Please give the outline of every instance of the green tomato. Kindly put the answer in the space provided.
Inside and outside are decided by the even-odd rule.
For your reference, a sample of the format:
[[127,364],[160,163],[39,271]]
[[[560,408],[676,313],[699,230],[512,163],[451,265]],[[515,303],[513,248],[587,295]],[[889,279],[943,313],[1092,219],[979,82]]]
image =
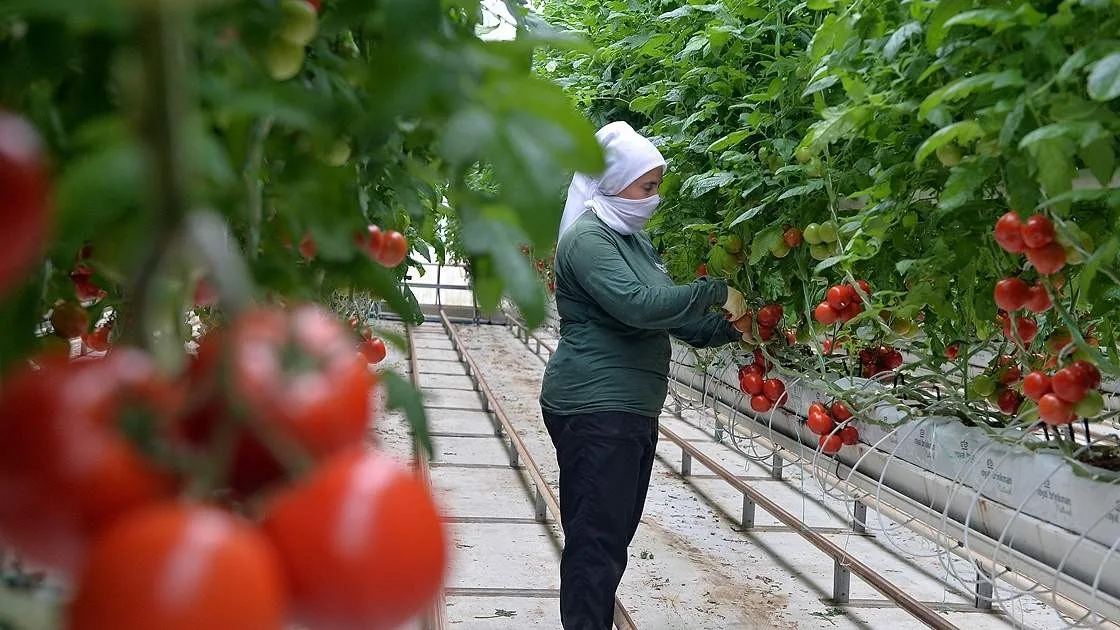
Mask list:
[[740,237],[735,234],[729,234],[719,239],[719,243],[729,254],[737,254],[742,251],[742,242]]
[[831,243],[838,241],[838,235],[836,223],[830,220],[820,224],[818,231],[818,235],[822,242]]
[[908,318],[896,317],[891,324],[891,329],[897,334],[904,336],[908,336],[914,327],[914,322]]
[[912,229],[918,226],[918,214],[912,211],[905,214],[902,219],[901,223],[904,228],[908,229]]
[[822,261],[830,257],[830,251],[827,245],[819,243],[817,244],[810,245],[810,254],[812,258],[818,261]]
[[348,161],[351,154],[351,149],[348,143],[344,140],[339,140],[334,146],[328,154],[324,158],[327,164],[337,167],[343,165]]
[[795,157],[798,163],[804,164],[808,162],[812,159],[813,155],[811,151],[807,148],[803,147],[798,149],[795,153]]
[[282,23],[277,32],[278,37],[285,40],[294,45],[302,47],[310,43],[315,37],[318,31],[318,16],[313,6],[306,0],[281,0],[280,7],[282,14]]
[[805,242],[811,245],[819,244],[823,242],[820,235],[820,225],[816,223],[809,223],[804,229],[802,235]]
[[1075,413],[1080,417],[1085,418],[1091,418],[1099,414],[1103,411],[1105,404],[1101,391],[1093,389],[1088,391],[1086,395],[1074,408]]
[[788,255],[791,249],[784,241],[778,239],[770,248],[770,253],[775,257],[780,259]]
[[283,39],[273,38],[267,52],[267,65],[270,76],[277,81],[286,81],[296,76],[302,68],[305,58],[304,47],[295,45]]
[[995,391],[995,382],[990,376],[982,374],[975,377],[971,382],[969,388],[973,397],[978,398],[986,398],[992,395]]
[[944,167],[949,168],[953,167],[959,164],[962,158],[962,153],[959,147],[951,143],[940,146],[936,150],[936,154],[939,160]]

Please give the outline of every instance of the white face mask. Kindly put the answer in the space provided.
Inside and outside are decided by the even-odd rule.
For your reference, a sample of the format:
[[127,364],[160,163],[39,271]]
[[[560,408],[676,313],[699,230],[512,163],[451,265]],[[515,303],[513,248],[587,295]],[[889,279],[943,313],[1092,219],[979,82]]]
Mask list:
[[656,210],[660,202],[660,195],[654,195],[647,198],[636,200],[627,199],[616,196],[607,196],[596,192],[590,200],[586,202],[586,207],[592,209],[600,219],[610,228],[623,235],[632,235],[641,231]]

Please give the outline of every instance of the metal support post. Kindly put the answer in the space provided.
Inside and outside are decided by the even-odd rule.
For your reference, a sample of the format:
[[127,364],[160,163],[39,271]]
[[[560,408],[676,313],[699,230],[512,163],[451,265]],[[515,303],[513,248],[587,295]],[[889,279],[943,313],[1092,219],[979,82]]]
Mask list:
[[742,506],[741,525],[744,530],[749,530],[753,528],[755,524],[755,510],[756,506],[755,502],[746,495],[743,495],[742,500]]
[[850,570],[841,563],[839,559],[834,559],[834,566],[833,602],[837,604],[845,604],[850,602]]
[[976,582],[974,603],[976,608],[982,610],[989,610],[993,609],[994,587],[991,575],[978,564],[976,566]]
[[514,444],[514,440],[511,436],[508,443],[509,451],[509,463],[511,468],[516,468],[520,465],[518,452]]
[[853,510],[853,515],[851,527],[854,532],[860,534],[866,534],[867,530],[866,526],[867,520],[867,508],[865,504],[857,499],[854,501]]
[[783,472],[784,462],[779,453],[775,451],[772,462],[771,476],[773,479],[780,480],[783,478]]
[[547,521],[547,505],[545,501],[543,492],[539,488],[535,488],[534,501],[534,515],[536,520],[542,522]]
[[687,477],[691,475],[691,471],[692,457],[687,451],[682,450],[682,454],[681,473],[682,477]]

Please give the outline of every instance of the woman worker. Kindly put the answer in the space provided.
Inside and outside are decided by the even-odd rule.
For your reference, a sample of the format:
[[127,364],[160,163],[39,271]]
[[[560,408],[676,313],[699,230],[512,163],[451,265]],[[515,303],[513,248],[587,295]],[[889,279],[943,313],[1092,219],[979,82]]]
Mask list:
[[[697,347],[712,347],[740,340],[743,335],[729,322],[739,320],[747,309],[742,295],[722,282],[701,278],[687,285],[676,285],[667,274],[648,236],[641,231],[659,204],[658,190],[667,163],[654,145],[622,121],[604,126],[596,135],[605,152],[606,168],[596,179],[577,172],[569,189],[554,264],[556,302],[561,321],[559,344],[546,369],[540,401],[546,426],[556,450],[560,473],[560,504],[565,543],[561,563],[560,611],[564,630],[610,630],[613,621],[614,595],[627,563],[627,549],[639,524],[649,484],[658,432],[657,424],[667,393],[671,335]],[[721,304],[728,317],[710,311]]]

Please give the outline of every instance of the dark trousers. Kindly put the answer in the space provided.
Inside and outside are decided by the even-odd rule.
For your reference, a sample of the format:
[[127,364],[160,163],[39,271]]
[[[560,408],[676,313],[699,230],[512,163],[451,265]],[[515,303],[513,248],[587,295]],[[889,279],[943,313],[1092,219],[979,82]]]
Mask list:
[[563,630],[611,630],[613,621],[614,596],[627,564],[627,549],[637,529],[648,490],[658,434],[656,419],[624,412],[605,412],[576,415],[558,415],[544,412],[544,420],[556,450],[560,473],[560,509],[565,541],[561,562],[560,610]]

